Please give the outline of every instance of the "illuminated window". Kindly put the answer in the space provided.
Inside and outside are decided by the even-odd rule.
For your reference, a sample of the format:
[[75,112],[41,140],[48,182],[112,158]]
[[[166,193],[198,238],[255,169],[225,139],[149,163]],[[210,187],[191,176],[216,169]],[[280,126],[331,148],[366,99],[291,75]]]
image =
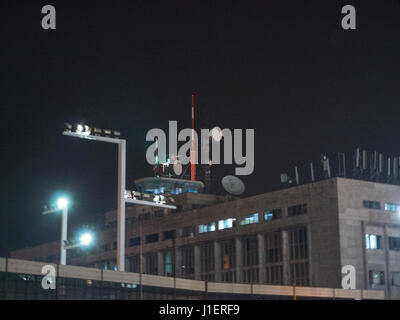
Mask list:
[[236,222],[236,218],[228,218],[230,219],[220,220],[218,222],[218,230],[226,229],[228,228],[232,228],[234,223],[235,220]]
[[378,235],[370,234],[366,234],[366,248],[369,249],[382,249],[382,236]]
[[172,252],[170,251],[166,251],[164,254],[164,261],[165,275],[168,276],[172,276],[173,274],[173,267],[172,256]]
[[212,223],[199,225],[199,233],[203,233],[215,231],[216,229],[216,223],[214,222],[210,222]]
[[385,211],[400,212],[400,205],[391,203],[385,203],[384,205],[384,209]]
[[252,214],[242,217],[240,221],[240,225],[245,225],[259,222],[259,214],[257,213],[253,213],[255,214]]
[[267,211],[266,210],[263,214],[263,217],[265,221],[278,219],[281,218],[282,214],[281,215],[282,211],[281,209],[275,209]]

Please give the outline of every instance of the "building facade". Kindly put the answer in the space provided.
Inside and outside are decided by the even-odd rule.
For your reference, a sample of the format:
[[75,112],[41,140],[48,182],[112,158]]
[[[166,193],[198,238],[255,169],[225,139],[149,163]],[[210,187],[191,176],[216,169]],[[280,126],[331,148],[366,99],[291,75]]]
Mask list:
[[[364,290],[372,289],[385,290],[387,298],[400,299],[400,186],[342,178],[332,178],[308,184],[296,186],[247,198],[238,198],[188,192],[174,195],[177,210],[138,206],[128,207],[126,211],[126,261],[127,271],[219,282],[253,283],[341,288],[343,266],[350,265],[355,268],[356,288]],[[108,212],[105,216],[105,227],[97,233],[98,244],[90,250],[76,249],[68,251],[68,264],[108,269],[114,269],[116,264],[116,212]],[[26,248],[12,252],[11,257],[21,259],[56,262],[60,243],[54,242],[31,248]]]

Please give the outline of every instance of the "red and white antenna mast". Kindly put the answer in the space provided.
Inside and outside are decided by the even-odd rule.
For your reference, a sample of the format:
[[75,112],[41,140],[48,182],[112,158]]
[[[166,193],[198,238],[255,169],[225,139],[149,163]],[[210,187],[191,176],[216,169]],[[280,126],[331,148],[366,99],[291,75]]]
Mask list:
[[195,96],[193,92],[192,97],[192,147],[190,152],[191,160],[191,181],[195,181],[196,179],[196,166],[195,162],[194,135],[194,98]]

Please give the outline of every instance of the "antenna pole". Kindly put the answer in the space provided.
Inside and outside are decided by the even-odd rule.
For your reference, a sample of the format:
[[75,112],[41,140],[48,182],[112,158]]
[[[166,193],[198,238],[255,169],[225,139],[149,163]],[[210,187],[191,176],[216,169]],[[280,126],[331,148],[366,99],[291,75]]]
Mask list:
[[313,163],[311,161],[310,165],[311,175],[311,179],[313,183],[315,181],[314,172]]
[[196,179],[196,168],[195,159],[194,140],[194,96],[195,96],[193,92],[192,97],[192,138],[192,147],[190,152],[191,156],[191,181],[195,181]]

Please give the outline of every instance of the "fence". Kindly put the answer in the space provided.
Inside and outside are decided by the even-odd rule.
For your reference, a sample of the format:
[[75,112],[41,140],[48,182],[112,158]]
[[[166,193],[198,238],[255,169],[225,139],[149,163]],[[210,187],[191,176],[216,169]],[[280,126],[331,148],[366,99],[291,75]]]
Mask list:
[[[340,299],[384,299],[384,292],[376,290],[350,290],[327,288],[280,286],[256,284],[224,283],[210,282],[152,275],[98,269],[83,267],[61,265],[7,258],[0,258],[0,299],[94,299],[98,300],[107,299],[135,300],[144,299],[211,299]],[[41,272],[44,265],[52,265],[56,271],[56,288],[46,290],[42,288],[42,280],[45,275]]]

